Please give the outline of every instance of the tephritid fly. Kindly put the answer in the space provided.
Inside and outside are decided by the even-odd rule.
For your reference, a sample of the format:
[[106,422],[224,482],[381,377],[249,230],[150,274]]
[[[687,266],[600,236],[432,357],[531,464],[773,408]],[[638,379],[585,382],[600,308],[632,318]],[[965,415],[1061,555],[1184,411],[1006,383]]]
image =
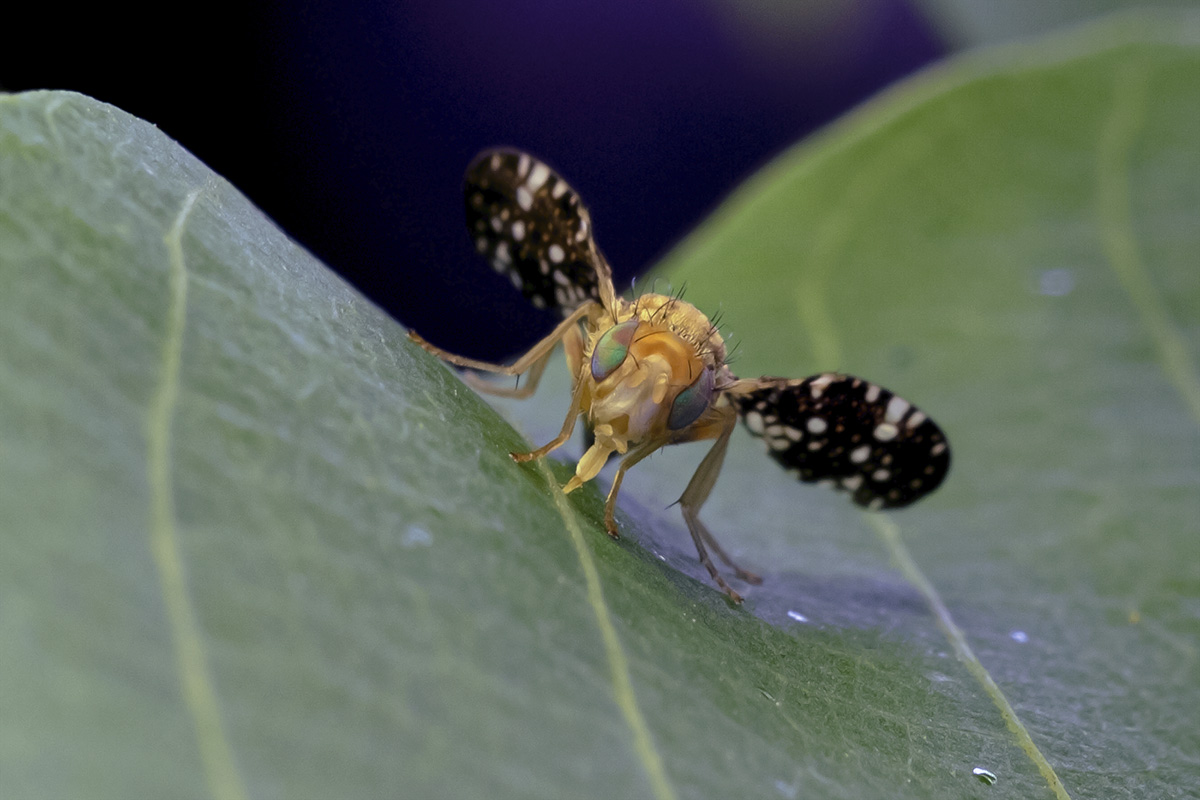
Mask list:
[[709,556],[709,548],[743,580],[757,585],[762,579],[734,563],[697,516],[717,479],[738,416],[752,434],[763,438],[771,456],[801,481],[822,483],[849,492],[856,503],[874,509],[906,506],[937,488],[947,473],[951,457],[945,434],[922,411],[879,385],[844,374],[824,373],[798,380],[770,377],[740,380],[727,367],[725,343],[707,316],[679,297],[647,293],[629,301],[615,294],[608,263],[597,248],[588,211],[568,184],[545,164],[523,151],[495,150],[482,153],[468,169],[464,188],[468,229],[478,250],[537,307],[556,309],[564,318],[552,332],[510,366],[486,363],[444,352],[410,332],[410,337],[437,356],[455,365],[497,374],[529,376],[525,386],[514,390],[472,380],[473,386],[494,394],[523,398],[533,393],[555,346],[562,341],[572,378],[572,397],[560,435],[532,452],[511,454],[518,463],[542,457],[567,442],[581,413],[595,438],[563,490],[569,493],[595,477],[613,453],[623,455],[606,501],[605,522],[610,535],[618,537],[615,514],[617,496],[627,469],[663,446],[693,441],[715,440],[678,501],[702,562],[718,586],[737,603],[743,599],[724,580]]

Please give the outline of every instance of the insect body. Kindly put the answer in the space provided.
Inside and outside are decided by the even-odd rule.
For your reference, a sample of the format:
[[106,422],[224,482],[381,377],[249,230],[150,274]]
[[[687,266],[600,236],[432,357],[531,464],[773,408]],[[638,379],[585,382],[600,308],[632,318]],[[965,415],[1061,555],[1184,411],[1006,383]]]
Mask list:
[[760,577],[736,565],[697,516],[719,474],[730,436],[740,416],[751,433],[764,439],[770,454],[801,481],[823,483],[850,493],[856,503],[872,508],[905,506],[938,487],[949,468],[949,448],[944,434],[923,412],[880,386],[851,376],[825,372],[799,381],[780,378],[738,379],[725,363],[726,347],[716,328],[702,312],[678,297],[650,293],[629,301],[615,294],[609,266],[595,244],[589,213],[567,183],[542,162],[523,152],[498,150],[482,153],[469,167],[464,186],[468,228],[478,250],[537,307],[556,309],[564,318],[554,331],[511,365],[497,365],[446,353],[411,332],[410,338],[451,364],[492,373],[529,376],[524,387],[510,390],[472,379],[472,385],[494,394],[522,397],[532,394],[554,348],[562,341],[572,378],[572,397],[561,432],[543,447],[511,456],[520,463],[547,455],[567,441],[582,414],[594,438],[563,491],[571,492],[596,476],[613,454],[622,456],[605,505],[606,530],[616,538],[615,503],[627,469],[665,445],[713,439],[714,443],[678,500],[701,560],[714,580],[736,603],[742,599],[725,581],[709,557],[709,549],[744,581],[760,584]]

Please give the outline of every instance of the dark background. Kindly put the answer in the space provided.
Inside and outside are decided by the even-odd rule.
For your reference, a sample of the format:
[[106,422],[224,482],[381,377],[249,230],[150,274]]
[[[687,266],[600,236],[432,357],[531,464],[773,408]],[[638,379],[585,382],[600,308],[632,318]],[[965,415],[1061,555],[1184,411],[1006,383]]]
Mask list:
[[532,308],[474,252],[462,222],[461,176],[471,157],[485,147],[504,143],[531,151],[559,170],[590,206],[599,243],[614,266],[619,291],[691,228],[727,193],[771,156],[887,85],[943,54],[945,47],[915,10],[902,0],[838,0],[793,2],[704,0],[453,2],[449,0],[304,0],[294,3],[215,4],[164,8],[160,19],[103,5],[72,12],[64,34],[60,11],[47,6],[45,25],[26,24],[20,42],[10,32],[0,53],[0,88],[10,91],[46,88],[78,90],[150,120],[235,184],[289,233],[401,322],[448,349],[483,358],[506,358],[548,332],[553,318]]

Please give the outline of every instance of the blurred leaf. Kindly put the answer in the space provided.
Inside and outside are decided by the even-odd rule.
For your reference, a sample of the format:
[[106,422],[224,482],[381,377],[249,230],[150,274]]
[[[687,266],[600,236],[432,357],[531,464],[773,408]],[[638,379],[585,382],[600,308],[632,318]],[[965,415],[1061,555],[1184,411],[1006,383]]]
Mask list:
[[[1179,796],[1195,789],[1200,709],[1200,496],[1198,244],[1200,20],[1166,16],[966,61],[916,79],[763,171],[669,258],[664,271],[743,342],[736,372],[802,375],[831,367],[870,376],[922,406],[945,426],[956,449],[951,478],[935,497],[885,523],[785,476],[740,436],[705,516],[714,532],[768,581],[735,610],[701,574],[672,500],[704,449],[675,448],[629,475],[622,542],[604,536],[595,487],[564,498],[555,491],[570,468],[512,464],[505,454],[524,442],[445,368],[407,344],[402,330],[288,240],[232,189],[150,126],[78,95],[43,93],[0,99],[0,662],[0,797],[915,797],[1053,797],[1051,789],[972,672],[956,659],[918,584],[923,571],[1073,797]],[[534,438],[562,423],[562,375],[532,403],[504,405]],[[887,564],[908,542],[915,564],[905,573]],[[992,787],[971,774],[978,766],[998,776]]]
[[1036,0],[1009,0],[999,3],[988,0],[916,0],[916,4],[949,41],[964,47],[1012,40],[1017,38],[1043,34],[1053,29],[1080,24],[1104,15],[1125,12],[1135,14],[1149,6],[1160,8],[1196,9],[1196,0],[1160,0],[1152,4],[1135,0],[1058,0],[1051,2]]

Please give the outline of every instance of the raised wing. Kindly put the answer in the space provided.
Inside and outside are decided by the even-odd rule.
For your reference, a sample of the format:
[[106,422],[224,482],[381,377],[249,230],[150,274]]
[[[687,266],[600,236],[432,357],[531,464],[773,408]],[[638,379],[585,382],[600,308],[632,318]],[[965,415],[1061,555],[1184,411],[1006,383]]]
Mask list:
[[481,153],[467,170],[464,188],[467,227],[478,251],[488,259],[497,271],[507,276],[537,308],[553,308],[565,316],[587,300],[601,300],[601,285],[611,286],[611,273],[593,238],[590,215],[574,190],[545,163],[521,151],[492,150]]
[[735,386],[730,396],[750,432],[764,439],[771,456],[801,481],[825,484],[851,493],[855,503],[873,509],[906,506],[937,488],[946,476],[951,461],[947,439],[938,426],[916,407],[886,389],[862,379],[835,373],[824,373],[800,380],[773,378],[739,382],[747,386]]

